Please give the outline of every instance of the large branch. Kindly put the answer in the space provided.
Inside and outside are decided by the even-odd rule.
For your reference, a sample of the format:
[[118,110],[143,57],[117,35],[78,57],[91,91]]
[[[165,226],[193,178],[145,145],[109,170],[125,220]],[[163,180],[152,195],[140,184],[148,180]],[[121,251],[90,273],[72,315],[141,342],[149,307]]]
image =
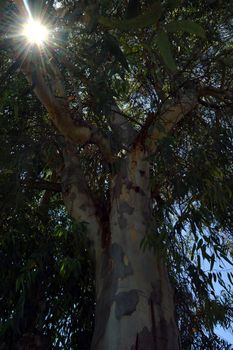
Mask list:
[[[178,122],[196,107],[198,103],[198,98],[203,97],[214,97],[222,101],[233,100],[233,92],[213,87],[198,87],[195,82],[190,81],[183,85],[182,89],[179,93],[179,98],[177,102],[168,107],[163,109],[158,115],[152,114],[148,117],[140,133],[137,138],[136,143],[144,143],[147,149],[150,154],[155,152],[159,142],[169,134],[172,129],[176,126]],[[202,104],[204,102],[201,100]]]
[[146,148],[148,153],[151,154],[155,152],[160,141],[168,135],[171,131],[183,117],[193,110],[197,106],[198,100],[198,96],[196,87],[189,86],[187,90],[183,90],[179,93],[179,97],[176,103],[172,104],[168,107],[164,107],[158,114],[151,114],[146,121],[143,127],[136,140],[136,144],[143,144]]
[[[110,110],[109,123],[113,133],[118,142],[120,148],[125,146],[127,148],[132,142],[136,134],[136,132],[130,124],[127,118],[120,110],[113,98],[111,98],[110,106]],[[78,77],[82,81],[84,85],[90,86],[91,82],[86,78],[84,74],[82,74],[79,68],[73,64],[71,62],[65,55],[66,54],[62,53],[60,58],[63,63],[68,70],[71,77]]]
[[[47,110],[53,123],[61,134],[67,139],[76,144],[82,145],[86,143],[94,143],[98,145],[104,157],[108,162],[112,162],[113,159],[110,144],[107,138],[95,126],[91,125],[85,121],[79,116],[74,116],[74,112],[69,107],[69,103],[65,91],[63,78],[52,57],[49,61],[51,61],[47,67],[41,65],[39,61],[40,54],[39,49],[37,53],[35,46],[32,51],[33,51],[32,59],[23,54],[21,56],[22,63],[21,67],[24,74],[29,83],[33,86],[35,94]],[[23,0],[15,0],[15,3],[20,13],[26,20],[28,16]]]
[[[62,78],[58,69],[54,64],[52,64],[53,72],[48,73],[38,67],[34,73],[35,82],[33,79],[32,69],[36,69],[25,63],[22,64],[22,69],[29,83],[34,86],[34,91],[36,95],[47,110],[53,123],[58,130],[65,138],[73,143],[81,145],[88,143],[93,143],[98,145],[104,157],[108,162],[112,162],[112,151],[108,139],[95,127],[85,121],[79,116],[74,115],[74,113],[69,107],[69,103],[64,91],[63,86]],[[48,81],[50,81],[53,89],[49,86]]]
[[61,192],[61,184],[56,182],[52,182],[45,180],[37,180],[28,179],[24,180],[20,180],[20,185],[27,188],[32,189],[43,191],[44,190],[57,193]]
[[229,91],[224,89],[207,86],[209,87],[202,87],[199,91],[199,97],[214,97],[223,101],[230,100],[232,101],[233,99],[233,91]]

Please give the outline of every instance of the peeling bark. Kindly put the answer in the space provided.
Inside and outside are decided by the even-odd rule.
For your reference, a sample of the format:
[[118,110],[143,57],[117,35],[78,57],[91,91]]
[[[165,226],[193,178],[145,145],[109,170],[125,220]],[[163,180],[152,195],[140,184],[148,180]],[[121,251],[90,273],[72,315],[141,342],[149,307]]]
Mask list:
[[140,245],[143,238],[148,232],[151,219],[151,195],[149,185],[149,162],[145,160],[147,156],[142,148],[136,147],[133,151],[122,163],[121,169],[112,182],[112,188],[111,211],[109,220],[111,237],[108,247],[103,247],[101,243],[100,234],[103,227],[98,219],[95,207],[85,183],[78,159],[70,153],[66,157],[66,165],[62,180],[63,194],[66,205],[75,220],[88,222],[89,237],[93,244],[96,263],[96,297],[97,301],[96,308],[95,328],[91,350],[179,350],[179,339],[174,314],[173,295],[165,265],[159,256],[148,250],[142,251]]
[[88,223],[88,230],[90,239],[93,243],[94,253],[96,264],[96,307],[95,328],[92,343],[92,350],[179,350],[179,338],[174,315],[173,293],[169,283],[167,270],[162,259],[150,250],[143,251],[140,246],[142,240],[148,232],[152,218],[151,201],[151,193],[149,185],[149,163],[146,159],[147,155],[141,147],[137,147],[121,162],[121,169],[112,181],[109,226],[111,237],[106,248],[101,245],[101,232],[103,228],[97,214],[95,206],[87,187],[77,157],[68,152],[65,158],[65,167],[62,179],[63,196],[67,207],[72,216],[78,221],[84,221]]
[[120,172],[113,181],[113,193],[110,218],[111,236],[111,243],[108,251],[100,256],[102,268],[96,278],[98,282],[97,295],[96,320],[95,329],[92,345],[93,350],[178,350],[179,346],[179,339],[174,314],[173,295],[165,265],[161,259],[152,252],[148,251],[143,252],[140,246],[141,241],[147,233],[151,217],[151,202],[149,184],[149,166],[142,149],[137,148],[125,161],[128,166],[123,165]]

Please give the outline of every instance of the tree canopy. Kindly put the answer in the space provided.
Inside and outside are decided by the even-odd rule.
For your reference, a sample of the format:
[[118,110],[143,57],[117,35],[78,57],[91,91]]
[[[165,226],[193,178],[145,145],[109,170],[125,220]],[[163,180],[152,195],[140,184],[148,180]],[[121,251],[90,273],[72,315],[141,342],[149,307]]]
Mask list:
[[[30,337],[38,337],[38,349],[89,349],[93,330],[95,301],[94,265],[86,233],[88,222],[74,223],[67,212],[61,197],[65,146],[76,147],[88,186],[91,190],[97,208],[103,217],[109,209],[110,177],[118,171],[119,164],[137,137],[151,150],[148,159],[151,165],[151,191],[153,195],[153,221],[148,223],[149,233],[141,243],[141,249],[148,249],[162,255],[167,264],[174,291],[176,314],[183,349],[231,349],[215,332],[217,324],[226,329],[230,328],[233,316],[232,301],[233,271],[230,267],[224,276],[224,263],[232,265],[233,189],[233,132],[232,128],[233,72],[232,11],[230,2],[216,0],[112,1],[64,0],[58,1],[27,1],[33,15],[41,17],[50,30],[49,41],[43,47],[29,46],[19,32],[24,19],[17,1],[1,1],[0,23],[0,123],[1,127],[0,184],[1,228],[0,234],[1,280],[0,289],[0,349],[26,348],[23,344],[30,344]],[[183,99],[183,91],[191,100],[195,91],[195,104],[177,116],[175,127],[162,123],[158,116]],[[156,149],[148,144],[147,135],[152,135],[156,124]],[[221,286],[221,294],[215,291],[216,283]],[[123,125],[131,125],[130,133]],[[166,134],[167,125],[172,130]],[[64,112],[69,107],[69,116]]]

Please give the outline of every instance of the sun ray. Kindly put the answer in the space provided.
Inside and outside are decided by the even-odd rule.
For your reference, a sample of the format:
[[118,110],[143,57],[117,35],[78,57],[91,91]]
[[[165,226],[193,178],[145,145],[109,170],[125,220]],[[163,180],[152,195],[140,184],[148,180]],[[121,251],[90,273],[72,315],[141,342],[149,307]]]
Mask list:
[[28,4],[27,1],[28,0],[23,0],[24,5],[30,19],[32,19],[32,15]]

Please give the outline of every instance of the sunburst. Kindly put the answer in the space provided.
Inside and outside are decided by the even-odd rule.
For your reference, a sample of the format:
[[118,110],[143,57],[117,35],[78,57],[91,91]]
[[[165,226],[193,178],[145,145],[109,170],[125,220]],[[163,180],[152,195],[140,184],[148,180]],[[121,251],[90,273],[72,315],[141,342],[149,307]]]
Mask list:
[[29,20],[23,25],[23,29],[22,34],[30,45],[34,45],[41,46],[47,42],[49,38],[49,29],[38,19],[29,18]]

